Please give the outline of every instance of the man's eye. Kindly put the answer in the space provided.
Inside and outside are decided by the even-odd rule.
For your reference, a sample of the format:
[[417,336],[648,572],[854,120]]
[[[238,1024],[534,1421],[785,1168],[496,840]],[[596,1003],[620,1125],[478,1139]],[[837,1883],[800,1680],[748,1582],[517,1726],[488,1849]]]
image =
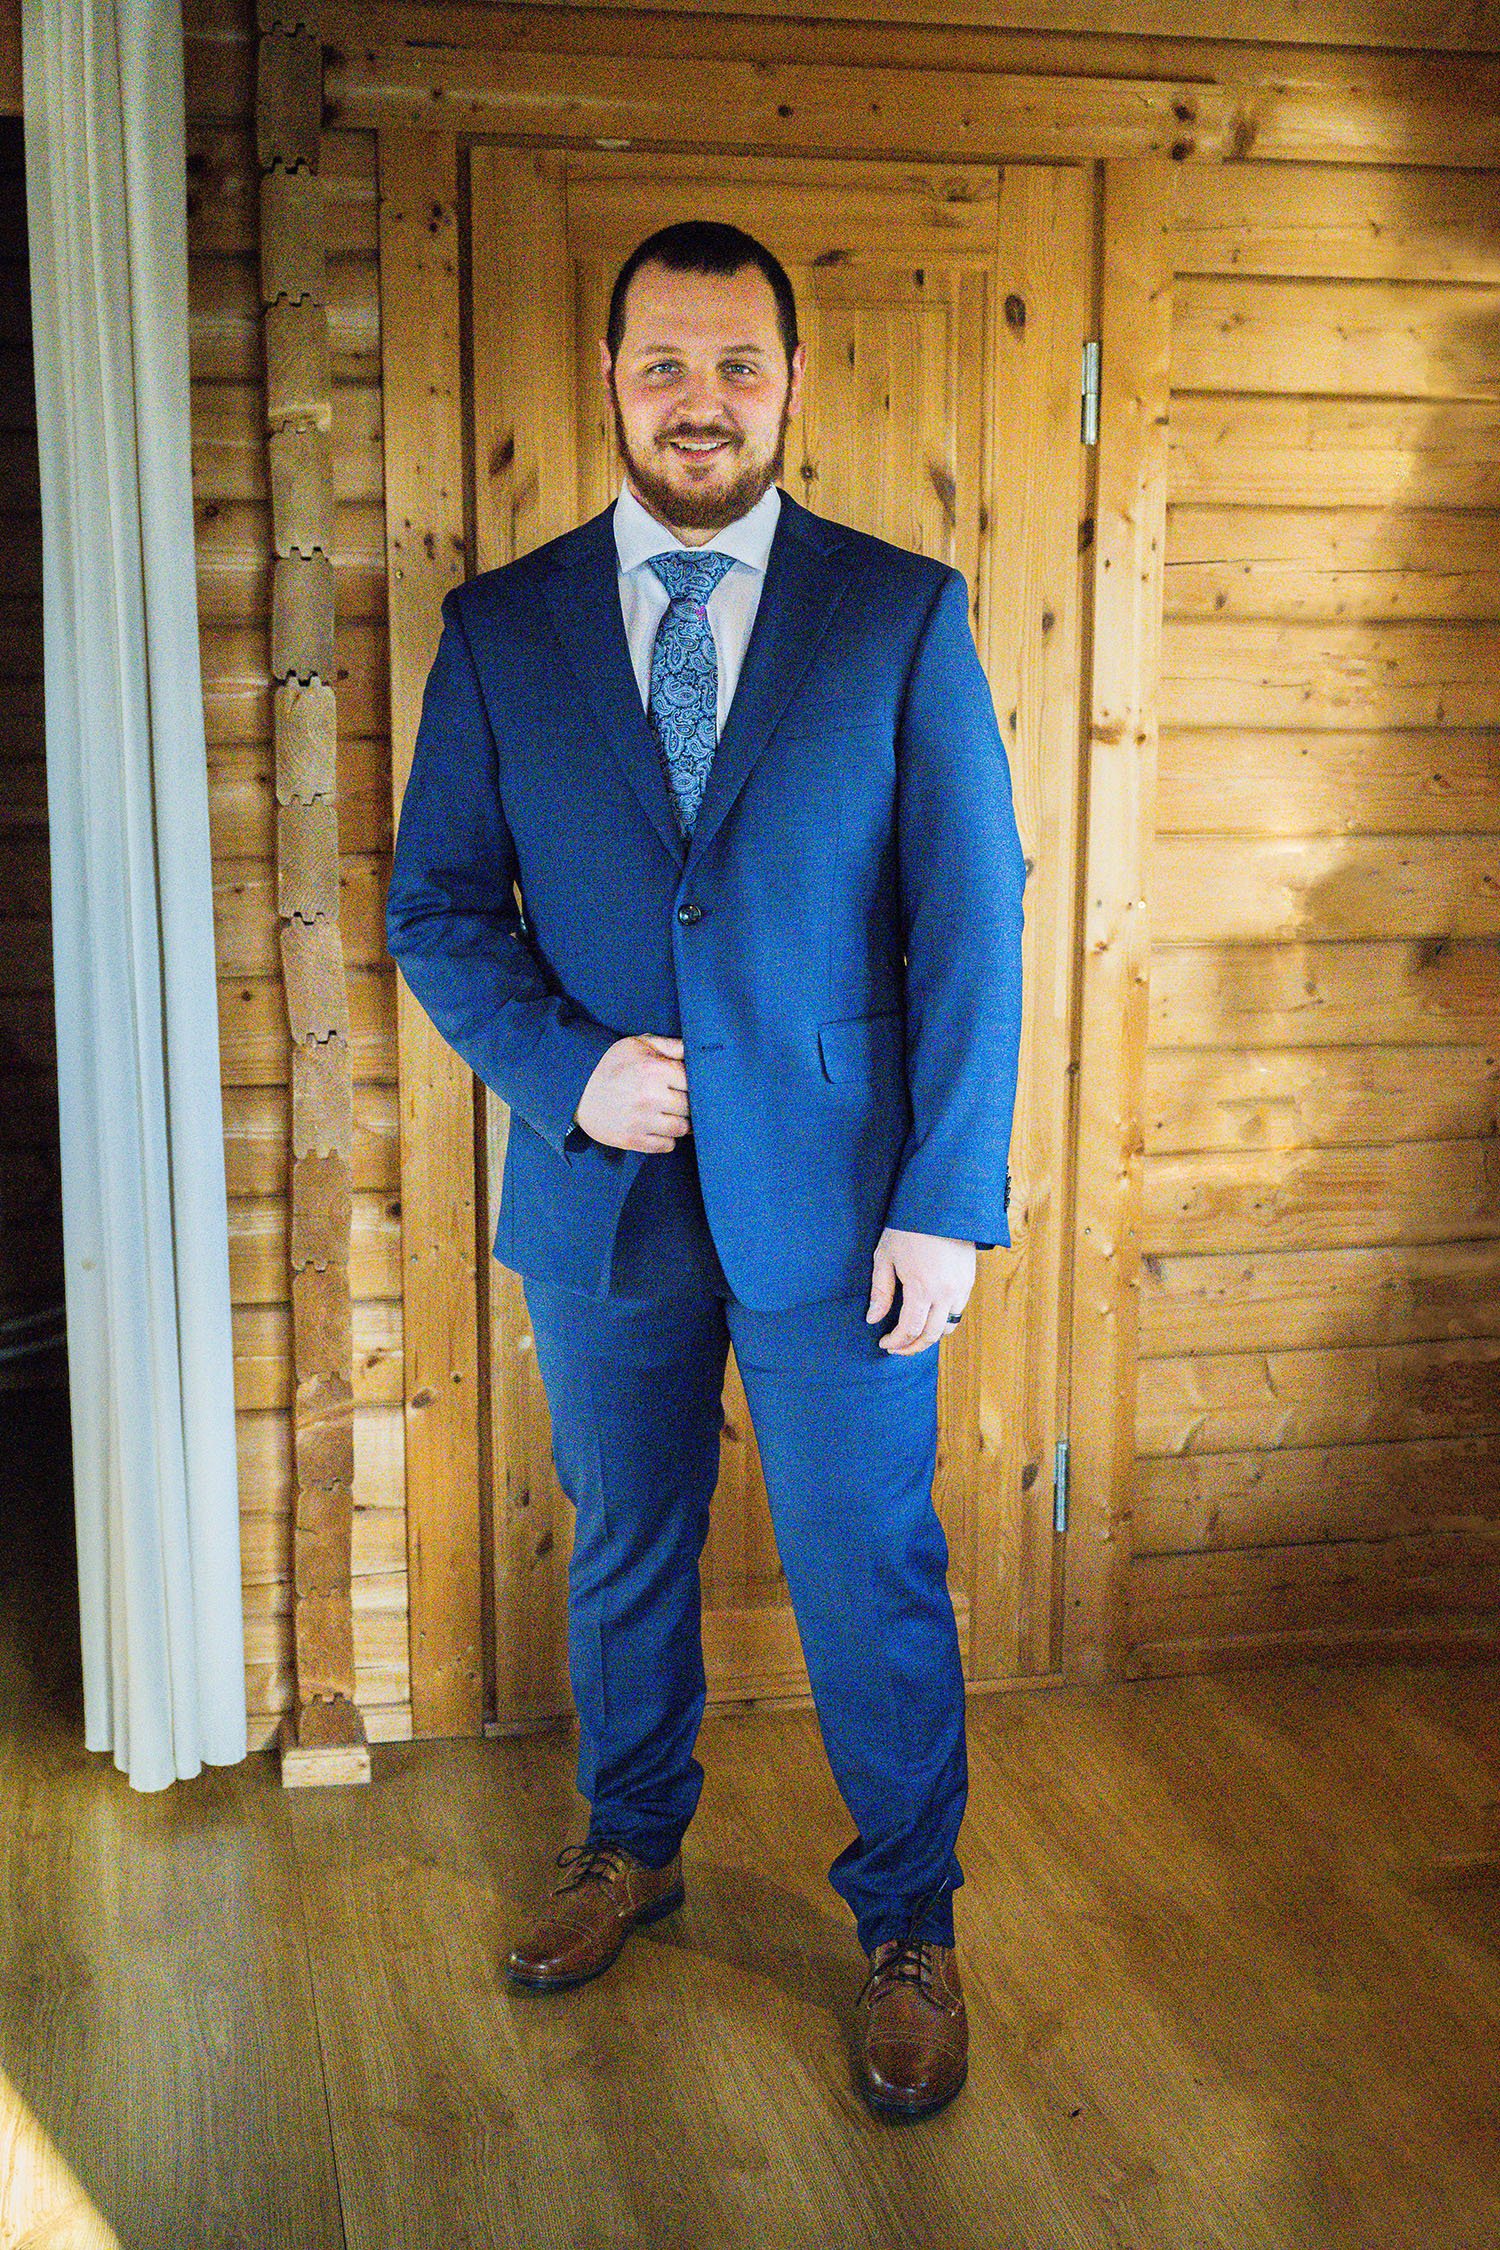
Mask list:
[[754,378],[759,371],[752,363],[732,362],[725,364],[725,372],[732,375]]
[[649,376],[655,376],[665,374],[669,375],[677,372],[677,363],[666,361],[661,361],[648,366],[644,372]]

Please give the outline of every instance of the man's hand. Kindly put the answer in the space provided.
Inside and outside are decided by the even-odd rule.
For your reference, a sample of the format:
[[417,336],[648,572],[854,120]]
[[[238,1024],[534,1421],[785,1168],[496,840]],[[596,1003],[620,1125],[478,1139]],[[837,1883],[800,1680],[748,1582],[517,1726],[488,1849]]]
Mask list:
[[869,1324],[883,1319],[891,1308],[898,1279],[902,1289],[902,1309],[895,1329],[878,1340],[880,1349],[910,1357],[939,1341],[947,1330],[948,1318],[961,1312],[972,1292],[976,1270],[975,1243],[889,1227],[883,1230],[874,1252],[872,1288],[866,1319]]
[[624,1037],[611,1046],[596,1065],[575,1111],[575,1121],[593,1140],[609,1146],[655,1153],[668,1153],[690,1128],[688,1093],[682,1039],[645,1033]]

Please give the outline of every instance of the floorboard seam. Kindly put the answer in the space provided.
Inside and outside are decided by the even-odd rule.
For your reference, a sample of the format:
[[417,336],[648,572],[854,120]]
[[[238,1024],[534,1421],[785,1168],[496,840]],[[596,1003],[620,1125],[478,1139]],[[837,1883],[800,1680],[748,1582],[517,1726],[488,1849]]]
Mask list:
[[337,2250],[350,2250],[339,2145],[332,2114],[331,2095],[321,1996],[312,1956],[303,1868],[294,1820],[288,1820],[298,1917],[303,1944],[316,2040],[320,2083],[323,2091],[329,2151],[333,2164],[340,2234]]

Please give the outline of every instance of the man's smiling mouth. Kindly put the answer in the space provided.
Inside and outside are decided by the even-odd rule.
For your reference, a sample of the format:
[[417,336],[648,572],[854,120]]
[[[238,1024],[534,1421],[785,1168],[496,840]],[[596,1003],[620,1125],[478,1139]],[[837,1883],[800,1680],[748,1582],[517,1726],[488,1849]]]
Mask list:
[[698,437],[676,436],[663,441],[668,449],[690,460],[706,460],[733,447],[735,441],[727,436],[721,435],[714,437]]

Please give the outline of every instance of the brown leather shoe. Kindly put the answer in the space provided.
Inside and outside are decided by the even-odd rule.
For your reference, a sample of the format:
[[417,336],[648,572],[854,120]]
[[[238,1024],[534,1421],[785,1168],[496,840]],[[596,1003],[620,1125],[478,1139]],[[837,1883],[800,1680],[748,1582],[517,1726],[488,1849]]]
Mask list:
[[885,2115],[925,2117],[951,2099],[964,2084],[967,2070],[967,2020],[954,1949],[929,1941],[890,1940],[877,1947],[859,2003],[865,2014],[858,2060],[860,2089],[870,2106]]
[[571,1987],[598,1975],[614,1961],[632,1928],[652,1922],[680,1906],[684,1897],[680,1853],[658,1871],[649,1868],[622,1847],[600,1841],[566,1847],[556,1858],[565,1873],[532,1931],[512,1948],[506,1966],[511,1980],[535,1989],[556,1990]]

